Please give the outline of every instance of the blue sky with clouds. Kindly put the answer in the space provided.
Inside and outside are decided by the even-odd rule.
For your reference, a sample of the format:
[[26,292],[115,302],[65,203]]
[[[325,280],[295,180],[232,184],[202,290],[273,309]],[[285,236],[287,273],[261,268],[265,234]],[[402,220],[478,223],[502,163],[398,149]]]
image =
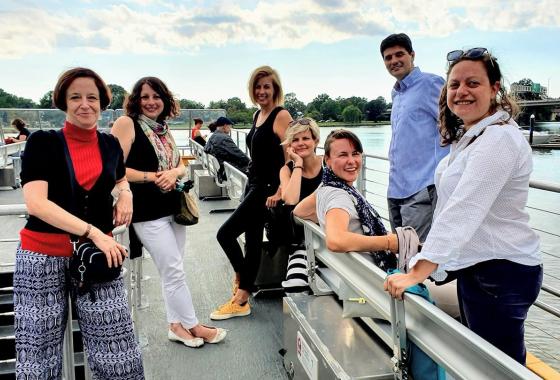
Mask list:
[[346,0],[221,1],[217,0],[171,1],[166,0],[68,1],[3,0],[0,5],[0,88],[35,101],[52,88],[59,74],[66,69],[78,65],[90,67],[99,72],[107,83],[116,83],[129,90],[138,78],[148,75],[160,76],[178,97],[196,100],[206,104],[211,100],[225,99],[236,96],[249,104],[246,86],[251,70],[263,64],[269,64],[280,72],[285,92],[295,92],[299,99],[308,102],[321,92],[336,97],[362,96],[371,99],[381,96],[389,99],[393,80],[385,70],[378,48],[381,40],[390,33],[405,32],[411,36],[416,54],[415,64],[423,70],[444,75],[446,53],[453,49],[485,46],[497,56],[507,80],[512,83],[526,76],[550,88],[550,96],[560,97],[560,0],[519,1],[485,0]]

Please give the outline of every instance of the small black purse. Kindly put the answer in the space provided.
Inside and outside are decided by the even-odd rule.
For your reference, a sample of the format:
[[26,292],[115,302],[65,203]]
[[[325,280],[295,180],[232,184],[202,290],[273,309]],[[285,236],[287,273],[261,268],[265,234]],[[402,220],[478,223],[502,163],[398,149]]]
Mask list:
[[[112,281],[118,278],[121,272],[122,266],[118,266],[109,268],[105,254],[90,240],[80,242],[79,237],[70,233],[70,241],[73,248],[73,252],[69,266],[69,273],[72,278],[78,282],[80,295],[91,289],[92,284]],[[75,195],[76,194],[75,187],[76,179],[68,147],[62,131],[60,129],[57,134],[61,140],[64,148],[65,157],[70,179],[71,191],[71,198],[74,202],[74,209],[77,209]]]

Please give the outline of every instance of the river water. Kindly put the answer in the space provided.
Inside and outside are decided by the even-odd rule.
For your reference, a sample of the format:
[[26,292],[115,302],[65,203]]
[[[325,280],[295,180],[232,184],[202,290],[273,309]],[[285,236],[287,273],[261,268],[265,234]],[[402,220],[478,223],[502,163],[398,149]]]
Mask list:
[[[531,189],[529,193],[528,207],[532,227],[536,229],[541,238],[541,247],[545,272],[543,283],[556,289],[560,289],[560,194],[536,189]],[[535,355],[556,369],[560,371],[560,320],[534,306],[530,310],[526,326],[526,338],[528,350]],[[366,167],[375,169],[366,171],[366,176],[372,178],[375,183],[367,182],[368,198],[375,206],[383,217],[387,215],[384,197],[386,189],[388,166],[386,161],[367,159]],[[387,157],[391,134],[390,125],[372,127],[347,127],[359,136],[363,144],[365,153]],[[533,151],[533,159],[534,167],[532,179],[553,182],[560,185],[560,150],[540,149]],[[552,296],[542,290],[538,299],[560,310],[560,298]],[[537,123],[536,130],[560,134],[560,123]],[[173,131],[178,145],[187,145],[187,131]],[[321,127],[321,146],[329,132],[340,127]],[[240,136],[239,146],[244,149],[245,145],[244,136]]]

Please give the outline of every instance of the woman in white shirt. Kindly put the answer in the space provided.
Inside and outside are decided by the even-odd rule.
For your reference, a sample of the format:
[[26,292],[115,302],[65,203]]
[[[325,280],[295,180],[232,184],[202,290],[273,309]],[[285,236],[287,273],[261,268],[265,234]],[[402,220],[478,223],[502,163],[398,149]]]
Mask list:
[[448,53],[449,66],[446,83],[440,99],[440,129],[443,144],[451,144],[450,154],[439,163],[435,176],[438,199],[431,230],[420,253],[411,260],[409,273],[392,275],[385,281],[385,288],[394,297],[401,298],[405,289],[424,280],[434,272],[452,271],[458,278],[457,288],[463,324],[519,362],[525,365],[524,324],[529,308],[537,298],[542,282],[543,269],[538,237],[528,224],[529,217],[526,208],[532,164],[531,149],[512,118],[519,109],[507,95],[497,60],[483,47],[466,51],[459,50]]

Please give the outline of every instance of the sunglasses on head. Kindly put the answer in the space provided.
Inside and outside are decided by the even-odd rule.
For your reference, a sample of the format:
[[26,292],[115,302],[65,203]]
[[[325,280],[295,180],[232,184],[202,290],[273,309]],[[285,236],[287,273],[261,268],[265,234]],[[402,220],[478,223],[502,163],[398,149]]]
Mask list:
[[309,125],[311,124],[311,120],[308,118],[304,118],[306,117],[298,119],[297,120],[293,120],[289,123],[289,127],[291,127],[297,124],[304,125]]
[[456,50],[452,51],[447,54],[447,59],[449,63],[454,62],[464,57],[474,59],[479,58],[485,55],[490,55],[487,49],[482,47],[478,47],[467,50]]

